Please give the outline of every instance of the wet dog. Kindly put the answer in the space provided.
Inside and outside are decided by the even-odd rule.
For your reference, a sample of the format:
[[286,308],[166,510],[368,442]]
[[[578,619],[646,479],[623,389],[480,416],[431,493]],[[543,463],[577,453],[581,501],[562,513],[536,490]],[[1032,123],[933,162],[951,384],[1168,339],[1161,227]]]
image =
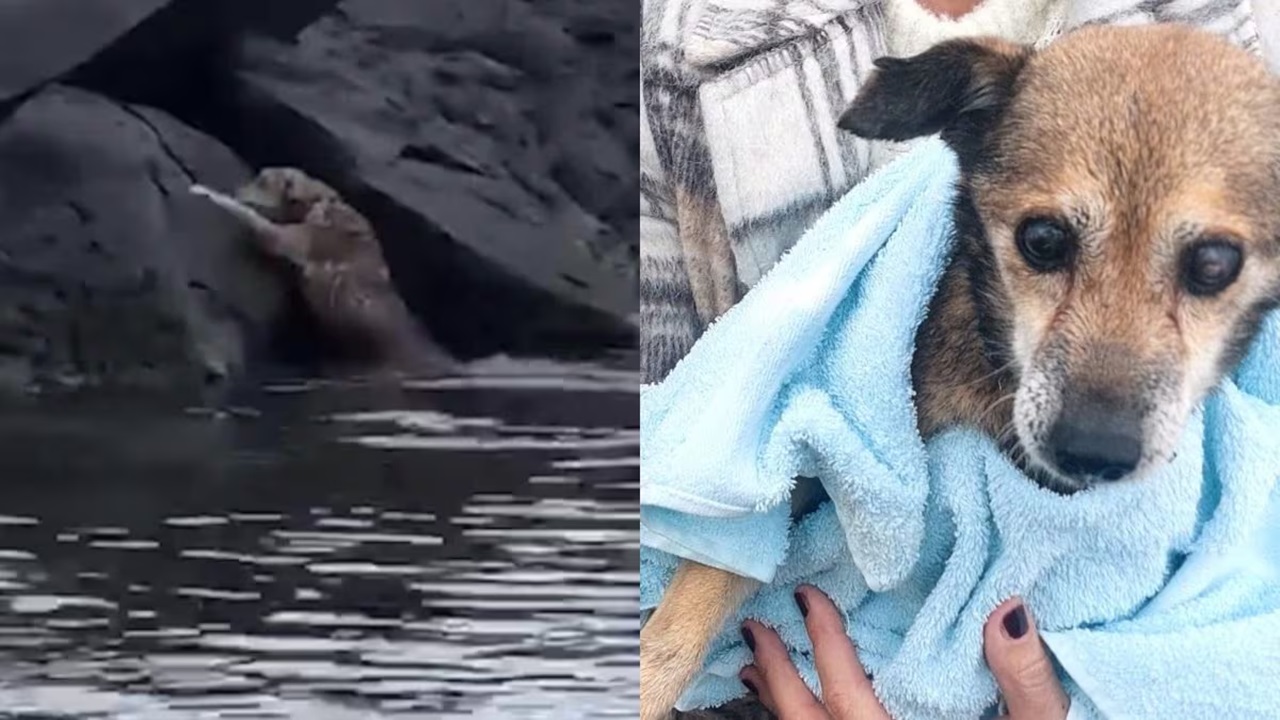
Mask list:
[[302,295],[325,334],[339,346],[355,352],[367,365],[381,371],[431,375],[453,371],[455,362],[425,334],[397,292],[372,226],[330,186],[293,168],[269,168],[261,171],[253,181],[236,191],[233,197],[197,184],[190,190],[221,208],[242,223],[263,253],[284,263],[296,278]]
[[[1280,85],[1258,59],[1214,36],[1182,26],[1137,28],[1086,28],[1068,35],[1040,51],[991,39],[948,41],[910,59],[878,59],[876,71],[838,122],[841,128],[868,139],[901,140],[939,133],[959,160],[960,178],[955,204],[956,248],[917,336],[912,370],[919,430],[924,436],[961,424],[985,431],[1037,482],[1057,492],[1076,492],[1100,483],[1138,481],[1170,459],[1191,412],[1244,354],[1263,316],[1280,302]],[[683,562],[642,634],[641,716],[647,720],[665,716],[700,669],[709,643],[754,588],[753,581],[696,563]],[[793,514],[803,514],[813,502],[793,499]]]

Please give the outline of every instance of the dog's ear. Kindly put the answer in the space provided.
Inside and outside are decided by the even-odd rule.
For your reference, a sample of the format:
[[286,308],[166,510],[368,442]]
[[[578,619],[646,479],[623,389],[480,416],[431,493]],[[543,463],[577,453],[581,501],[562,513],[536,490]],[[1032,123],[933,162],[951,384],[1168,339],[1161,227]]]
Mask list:
[[903,59],[882,56],[874,62],[876,69],[838,121],[839,127],[863,138],[900,141],[940,132],[953,147],[963,136],[981,128],[999,113],[1011,96],[1015,80],[1032,51],[1029,47],[991,38],[945,41],[918,55]]

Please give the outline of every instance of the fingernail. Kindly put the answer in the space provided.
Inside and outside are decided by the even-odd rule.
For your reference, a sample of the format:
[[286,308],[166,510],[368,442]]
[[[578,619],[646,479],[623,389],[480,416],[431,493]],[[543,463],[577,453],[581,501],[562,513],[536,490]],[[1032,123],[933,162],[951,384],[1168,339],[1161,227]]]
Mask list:
[[1002,621],[1005,630],[1009,637],[1015,640],[1019,639],[1027,633],[1029,626],[1025,609],[1023,605],[1019,604],[1012,610],[1005,615]]
[[751,694],[755,695],[759,694],[757,689],[755,685],[750,680],[745,678],[741,678],[742,683]]
[[744,626],[741,629],[741,634],[744,641],[748,648],[754,653],[755,648],[755,640],[751,631],[748,627]]
[[801,591],[797,590],[794,594],[795,601],[798,606],[803,617],[807,617],[809,610],[807,599]]

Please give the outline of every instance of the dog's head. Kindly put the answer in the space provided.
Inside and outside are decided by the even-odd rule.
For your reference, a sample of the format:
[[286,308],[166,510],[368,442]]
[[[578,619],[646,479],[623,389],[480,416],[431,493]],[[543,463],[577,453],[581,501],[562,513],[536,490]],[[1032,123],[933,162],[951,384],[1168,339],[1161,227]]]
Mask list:
[[289,224],[302,222],[312,207],[319,201],[336,199],[339,195],[331,187],[299,170],[285,167],[265,168],[250,182],[237,191],[236,198],[274,222]]
[[957,215],[976,308],[995,336],[993,363],[1008,364],[1017,382],[1012,423],[1030,464],[1066,490],[1140,475],[1170,458],[1191,411],[1244,354],[1263,315],[1280,301],[1280,85],[1254,57],[1211,35],[1181,26],[1085,29],[1067,35],[1040,52],[995,40],[950,41],[909,59],[884,58],[839,125],[866,138],[901,140],[939,132],[959,158],[962,178]]

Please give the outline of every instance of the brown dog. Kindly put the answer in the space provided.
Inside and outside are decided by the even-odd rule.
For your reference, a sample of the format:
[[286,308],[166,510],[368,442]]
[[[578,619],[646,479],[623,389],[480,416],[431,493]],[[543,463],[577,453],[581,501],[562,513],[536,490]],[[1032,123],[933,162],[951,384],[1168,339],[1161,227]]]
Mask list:
[[342,346],[355,350],[378,369],[420,374],[438,374],[453,370],[453,360],[429,340],[397,293],[372,226],[332,188],[298,170],[290,168],[267,168],[231,197],[200,185],[192,186],[192,193],[205,197],[240,221],[250,230],[258,246],[268,255],[283,260],[296,275],[302,295],[324,330]]
[[[925,437],[947,426],[969,425],[989,433],[1038,483],[1068,493],[1098,483],[1139,479],[1169,459],[1191,411],[1245,352],[1264,314],[1280,302],[1280,85],[1257,59],[1213,36],[1181,26],[1090,28],[1074,32],[1039,52],[995,40],[949,41],[911,59],[880,58],[876,71],[838,124],[865,138],[899,140],[939,133],[958,156],[961,175],[954,212],[957,235],[955,252],[917,337],[913,366],[919,429]],[[701,667],[708,644],[754,588],[752,581],[688,561],[680,567],[660,606],[642,630],[641,716],[647,720],[664,716]]]

